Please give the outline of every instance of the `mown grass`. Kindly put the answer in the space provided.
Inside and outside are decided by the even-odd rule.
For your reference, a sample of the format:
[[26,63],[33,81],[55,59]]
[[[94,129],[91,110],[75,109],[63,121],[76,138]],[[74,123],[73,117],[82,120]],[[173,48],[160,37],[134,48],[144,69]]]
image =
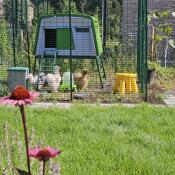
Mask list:
[[[43,109],[27,108],[27,117],[28,127],[30,128],[34,127],[36,130],[36,138],[44,140],[45,145],[61,148],[62,154],[57,158],[61,165],[62,170],[61,171],[62,175],[153,175],[174,174],[175,170],[175,108],[154,107],[143,105],[132,108],[128,108],[120,106],[115,107],[103,108],[99,106],[86,106],[76,105],[69,109],[61,109],[57,108]],[[22,134],[21,121],[18,110],[16,108],[0,107],[0,127],[6,121],[15,130],[19,130]]]

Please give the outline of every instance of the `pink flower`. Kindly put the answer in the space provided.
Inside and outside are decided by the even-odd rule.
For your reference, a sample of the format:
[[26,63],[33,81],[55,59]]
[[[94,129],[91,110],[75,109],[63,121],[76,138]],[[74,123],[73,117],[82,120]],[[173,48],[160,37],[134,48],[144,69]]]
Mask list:
[[8,96],[0,98],[0,104],[18,105],[19,106],[23,105],[32,104],[33,100],[37,98],[38,96],[39,98],[39,94],[38,92],[32,93],[34,92],[29,92],[25,87],[21,86],[16,86],[16,87],[10,96]]
[[32,157],[33,157],[39,160],[40,161],[46,161],[50,159],[51,158],[55,157],[61,153],[61,151],[59,150],[54,149],[49,146],[50,147],[47,147],[43,149],[42,149],[39,147],[37,147],[33,149],[29,149],[29,156]]

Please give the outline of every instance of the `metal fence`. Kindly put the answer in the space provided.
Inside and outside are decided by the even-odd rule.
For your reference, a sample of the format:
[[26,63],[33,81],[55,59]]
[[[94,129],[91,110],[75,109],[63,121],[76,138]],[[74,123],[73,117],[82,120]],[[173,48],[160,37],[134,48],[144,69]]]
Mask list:
[[[15,71],[9,67],[16,67],[14,81],[19,78],[16,76],[21,73],[21,67],[28,67],[30,75],[26,77],[27,83],[25,85],[32,90],[38,90],[42,93],[41,101],[61,101],[77,99],[82,99],[89,102],[96,102],[98,101],[108,103],[120,101],[129,102],[147,100],[147,58],[152,54],[150,45],[151,39],[151,25],[156,22],[147,21],[147,10],[149,14],[156,11],[153,7],[156,3],[150,4],[154,1],[148,1],[148,10],[146,0],[134,0],[130,1],[126,0],[111,0],[113,1],[101,0],[92,1],[82,0],[78,1],[74,0],[56,1],[52,0],[30,1],[13,0],[13,1],[4,0],[1,5],[0,44],[0,72],[2,96],[9,92],[5,87],[7,81],[9,72]],[[167,61],[173,51],[168,48]],[[147,47],[147,28],[148,32],[148,49]],[[161,43],[166,45],[166,40]]]

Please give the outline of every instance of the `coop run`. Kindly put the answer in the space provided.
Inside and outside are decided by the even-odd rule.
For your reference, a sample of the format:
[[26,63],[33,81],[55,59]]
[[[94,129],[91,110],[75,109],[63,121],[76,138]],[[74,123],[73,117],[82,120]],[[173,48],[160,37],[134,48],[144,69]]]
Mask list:
[[130,94],[130,98],[137,98],[147,99],[147,0],[141,0],[137,1],[117,0],[108,1],[106,0],[92,1],[80,0],[78,1],[74,0],[56,1],[52,0],[38,1],[28,1],[14,0],[10,2],[3,1],[0,27],[0,61],[1,95],[5,95],[8,91],[5,86],[9,80],[18,82],[23,76],[23,83],[28,89],[41,91],[42,96],[42,100],[64,100],[83,99],[89,101],[114,102]]
[[[64,14],[60,15],[53,15],[42,17],[40,19],[37,35],[36,42],[35,54],[34,75],[37,70],[37,74],[40,74],[42,72],[46,73],[50,72],[54,73],[56,62],[56,60],[61,58],[66,59],[74,59],[72,58],[78,59],[77,62],[81,62],[81,59],[95,59],[100,81],[101,88],[103,88],[103,83],[102,79],[105,75],[105,70],[102,57],[101,56],[103,51],[102,46],[99,23],[97,19],[93,17],[85,15],[75,15],[71,14],[71,16]],[[38,61],[38,69],[35,67]],[[102,72],[100,69],[100,63],[102,66]],[[68,88],[68,90],[70,86],[70,82]],[[72,67],[72,65],[69,66]],[[82,79],[83,82],[83,76]],[[71,19],[71,24],[70,22]],[[102,76],[103,73],[103,77]]]

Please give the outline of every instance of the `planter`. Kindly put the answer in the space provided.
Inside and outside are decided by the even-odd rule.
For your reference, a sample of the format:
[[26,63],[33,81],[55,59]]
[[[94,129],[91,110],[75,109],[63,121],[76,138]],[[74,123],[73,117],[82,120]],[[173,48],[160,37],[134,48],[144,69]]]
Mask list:
[[148,84],[152,85],[154,82],[156,77],[156,73],[155,69],[152,69],[148,70],[148,75],[147,80]]

